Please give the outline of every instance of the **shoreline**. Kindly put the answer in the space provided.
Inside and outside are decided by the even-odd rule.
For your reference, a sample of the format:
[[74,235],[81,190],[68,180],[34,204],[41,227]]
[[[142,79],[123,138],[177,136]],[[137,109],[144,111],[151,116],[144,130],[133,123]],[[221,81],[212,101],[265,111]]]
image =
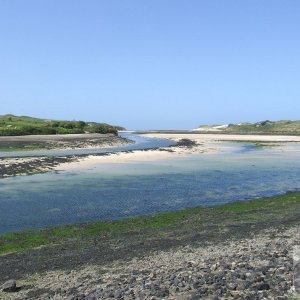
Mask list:
[[[223,136],[214,134],[209,135],[205,135],[205,140],[201,134],[178,134],[153,133],[149,134],[142,134],[142,136],[156,138],[170,139],[178,143],[176,145],[168,147],[163,147],[156,149],[138,150],[110,153],[107,155],[88,155],[68,164],[63,164],[54,169],[62,171],[69,170],[87,169],[96,164],[115,164],[134,163],[167,159],[192,155],[218,153],[228,150],[229,147],[224,144],[224,142],[232,142],[257,143],[257,147],[264,146],[281,146],[283,149],[287,145],[284,143],[300,143],[300,136],[256,136],[227,135],[225,139],[222,139]],[[181,140],[192,141],[193,143],[189,145],[180,145]]]
[[[132,143],[130,140],[110,134],[71,134],[67,135],[42,135],[22,136],[0,137],[0,151],[8,142],[9,148],[16,149],[15,151],[24,151],[32,149],[35,150],[39,149],[54,150],[82,149],[105,148],[124,145]],[[37,157],[12,157],[14,151],[4,151],[8,155],[5,157],[0,157],[0,179],[14,176],[39,174],[51,171],[56,171],[56,167],[63,165],[67,165],[71,163],[78,162],[87,155],[54,156],[52,157],[43,156]]]
[[[167,139],[172,140],[179,143],[179,144],[173,146],[166,147],[162,147],[158,149],[135,150],[131,152],[147,152],[156,151],[156,155],[160,151],[164,151],[175,154],[182,154],[203,153],[214,152],[219,151],[220,146],[220,142],[240,142],[259,143],[266,144],[267,147],[269,143],[300,143],[300,136],[280,136],[258,135],[225,135],[227,136],[216,134],[208,134],[204,135],[192,133],[177,134],[153,133],[141,134],[140,135],[145,137]],[[180,144],[182,140],[192,141],[192,144]]]
[[0,284],[11,278],[16,279],[19,289],[13,293],[0,292],[1,299],[40,299],[52,297],[71,299],[75,296],[92,297],[99,299],[115,298],[136,299],[142,292],[145,300],[150,298],[185,299],[198,295],[205,299],[222,296],[228,299],[233,299],[260,295],[272,299],[281,296],[291,295],[293,280],[292,258],[293,250],[299,243],[299,218],[300,192],[295,192],[277,196],[225,204],[213,207],[201,207],[109,222],[97,222],[32,230],[0,235],[0,246],[6,240],[6,254],[0,255]]
[[[31,175],[39,173],[44,173],[50,171],[66,171],[90,168],[96,164],[105,164],[132,163],[150,161],[155,161],[163,159],[168,159],[191,155],[215,153],[221,153],[224,149],[224,142],[232,142],[257,143],[257,146],[278,146],[285,147],[291,143],[300,143],[300,136],[238,135],[207,134],[185,133],[151,133],[149,134],[143,134],[142,136],[154,138],[170,139],[178,143],[174,146],[157,148],[153,149],[122,151],[109,153],[85,155],[78,155],[58,157],[52,157],[0,158],[0,178],[4,178],[12,176],[25,175]],[[114,146],[128,143],[126,139],[118,138],[122,140],[114,141]],[[107,147],[107,144],[102,144],[102,147]],[[85,147],[88,146],[84,143]]]
[[132,141],[113,134],[89,134],[84,134],[48,135],[36,135],[14,136],[0,136],[0,152],[2,148],[8,155],[16,151],[41,150],[59,150],[78,149],[99,148],[103,148],[124,145],[132,143]]
[[205,142],[212,141],[234,141],[257,142],[300,142],[300,136],[286,135],[272,135],[260,134],[262,135],[252,134],[247,135],[241,134],[212,134],[210,133],[206,134],[191,132],[189,133],[144,133],[141,135],[155,138],[178,139],[185,137],[193,140]]

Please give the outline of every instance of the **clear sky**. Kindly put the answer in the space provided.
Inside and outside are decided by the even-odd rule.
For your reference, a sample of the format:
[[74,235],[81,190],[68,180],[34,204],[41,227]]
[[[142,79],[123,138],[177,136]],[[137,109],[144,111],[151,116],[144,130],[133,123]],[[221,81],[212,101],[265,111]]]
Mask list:
[[82,0],[0,0],[0,114],[9,113],[47,118],[101,121],[125,126],[129,129],[189,129],[201,124],[221,124],[250,121],[289,119],[300,119],[300,0],[294,0]]

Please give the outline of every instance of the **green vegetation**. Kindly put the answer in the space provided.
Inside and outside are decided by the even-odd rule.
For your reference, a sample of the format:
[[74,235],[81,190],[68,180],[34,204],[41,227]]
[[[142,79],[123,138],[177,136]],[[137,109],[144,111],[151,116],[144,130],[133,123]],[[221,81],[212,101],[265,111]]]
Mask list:
[[143,239],[153,239],[161,237],[171,236],[177,239],[193,232],[201,232],[210,228],[211,232],[209,234],[216,234],[224,231],[225,226],[234,227],[243,225],[243,228],[249,229],[250,223],[252,228],[256,224],[258,228],[267,228],[273,224],[285,224],[299,220],[300,204],[300,192],[294,192],[282,195],[245,201],[241,201],[210,207],[203,207],[189,208],[184,210],[160,213],[149,216],[122,219],[113,221],[103,221],[55,227],[53,228],[43,228],[4,234],[0,235],[0,254],[29,250],[36,247],[44,245],[62,245],[72,238],[78,241],[94,238],[100,240],[117,238],[117,240],[135,236],[139,236]]
[[207,131],[213,132],[214,130],[219,133],[246,134],[279,134],[288,135],[286,134],[295,135],[300,135],[300,121],[292,121],[288,120],[276,121],[271,121],[267,120],[260,122],[254,123],[250,123],[230,124],[226,127],[227,126],[221,127],[223,126],[214,125],[210,126],[206,125],[201,125],[200,127],[204,132]]
[[37,135],[60,134],[71,134],[94,133],[100,133],[104,134],[109,133],[117,134],[117,130],[123,129],[122,127],[118,127],[103,123],[90,122],[78,121],[70,121],[48,120],[41,119],[24,116],[5,115],[0,117],[0,136],[7,136],[30,135]]

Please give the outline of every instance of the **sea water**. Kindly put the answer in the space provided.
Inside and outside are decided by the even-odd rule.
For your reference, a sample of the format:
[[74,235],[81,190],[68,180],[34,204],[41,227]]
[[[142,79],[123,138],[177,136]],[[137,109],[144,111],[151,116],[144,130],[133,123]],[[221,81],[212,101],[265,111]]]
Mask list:
[[273,195],[300,188],[300,144],[295,144],[279,147],[256,147],[252,144],[226,142],[229,150],[216,153],[191,155],[154,161],[105,164],[96,164],[93,168],[73,171],[49,172],[51,173],[0,179],[0,233],[35,227],[50,226],[97,220],[108,220],[132,216],[145,215],[161,211],[175,210],[202,205],[214,205],[239,200],[251,199],[257,197]]

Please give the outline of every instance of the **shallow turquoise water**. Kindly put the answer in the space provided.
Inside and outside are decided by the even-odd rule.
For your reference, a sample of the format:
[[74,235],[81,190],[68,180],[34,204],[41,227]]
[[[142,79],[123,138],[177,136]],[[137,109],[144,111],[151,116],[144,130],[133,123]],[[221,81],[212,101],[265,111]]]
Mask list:
[[173,210],[201,205],[213,205],[232,201],[276,194],[300,188],[300,145],[293,144],[293,151],[282,151],[282,147],[266,148],[256,148],[249,144],[232,144],[233,150],[215,154],[193,155],[183,158],[169,159],[152,162],[120,164],[107,165],[109,164],[98,165],[91,169],[78,172],[62,172],[10,178],[0,180],[0,232],[14,231],[19,229],[97,220],[113,219],[122,217],[148,214],[159,211]]

